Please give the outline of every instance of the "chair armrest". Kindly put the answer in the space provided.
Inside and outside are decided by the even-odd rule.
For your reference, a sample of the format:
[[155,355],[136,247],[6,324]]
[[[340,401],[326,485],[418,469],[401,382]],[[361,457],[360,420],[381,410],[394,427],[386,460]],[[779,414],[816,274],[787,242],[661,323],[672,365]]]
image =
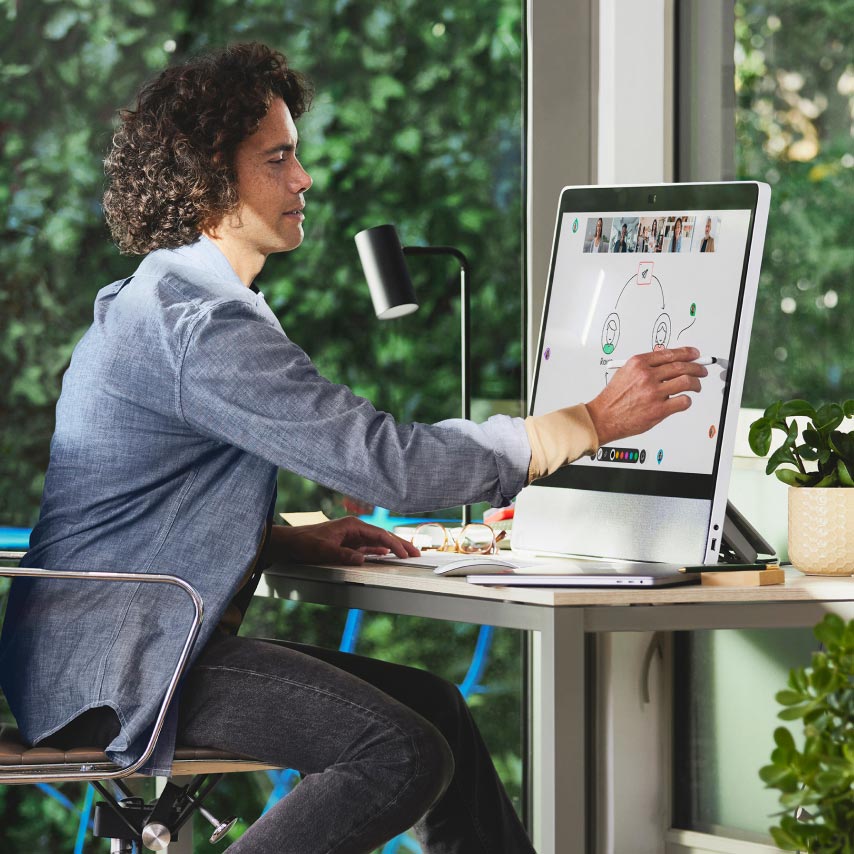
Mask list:
[[[0,577],[17,577],[43,580],[58,579],[69,579],[85,581],[101,581],[121,583],[164,584],[176,586],[187,594],[192,603],[194,614],[174,671],[170,679],[166,694],[157,715],[150,739],[141,757],[129,766],[110,772],[51,774],[52,779],[97,780],[129,776],[138,770],[148,761],[164,723],[168,709],[195,643],[203,620],[203,605],[202,598],[192,585],[177,577],[168,574],[86,571],[50,570],[26,568],[0,567]],[[16,775],[16,782],[26,782]]]

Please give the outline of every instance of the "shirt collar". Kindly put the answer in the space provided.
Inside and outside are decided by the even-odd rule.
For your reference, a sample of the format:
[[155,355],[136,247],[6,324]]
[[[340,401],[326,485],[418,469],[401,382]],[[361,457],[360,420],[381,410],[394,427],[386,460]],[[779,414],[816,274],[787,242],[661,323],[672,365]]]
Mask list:
[[203,270],[212,277],[230,287],[239,288],[244,294],[247,289],[217,245],[204,235],[200,235],[193,242],[174,249],[159,249],[153,251],[143,259],[138,269],[138,273],[158,274],[172,267],[185,267],[197,272]]
[[219,278],[225,281],[232,282],[244,290],[245,286],[236,273],[216,243],[202,233],[198,239],[191,243],[173,250],[167,250],[195,266],[201,266],[207,268]]

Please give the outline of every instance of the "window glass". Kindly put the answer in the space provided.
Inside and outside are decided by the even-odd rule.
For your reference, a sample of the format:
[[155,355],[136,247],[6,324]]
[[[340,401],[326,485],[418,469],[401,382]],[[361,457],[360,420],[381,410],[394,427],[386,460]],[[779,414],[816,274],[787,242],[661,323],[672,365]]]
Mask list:
[[[851,229],[851,199],[854,195],[854,5],[774,0],[760,3],[735,2],[736,164],[739,178],[768,181],[772,188],[772,202],[744,395],[744,406],[763,408],[778,398],[802,397],[818,402],[849,399],[854,391],[854,356],[847,327],[853,307],[850,282],[854,251]],[[676,826],[744,839],[769,842],[768,828],[779,810],[778,793],[765,788],[757,773],[770,759],[779,708],[773,697],[784,688],[790,667],[806,665],[818,645],[809,629],[695,632],[679,637],[676,645],[674,806]]]
[[[428,4],[407,0],[186,0],[166,4],[145,0],[114,0],[110,4],[66,0],[29,0],[5,5],[0,13],[0,268],[4,272],[0,298],[0,526],[29,527],[36,521],[60,381],[74,346],[91,321],[92,303],[98,288],[132,273],[139,259],[122,257],[110,242],[101,213],[102,167],[117,108],[130,105],[140,83],[203,47],[259,39],[283,51],[316,85],[314,108],[300,121],[301,159],[315,181],[307,196],[305,243],[297,252],[270,258],[258,283],[291,338],[304,347],[328,379],[347,384],[402,420],[436,420],[459,415],[459,272],[453,261],[414,257],[409,263],[422,308],[409,318],[382,322],[375,319],[352,237],[361,229],[387,222],[396,224],[404,244],[452,244],[466,253],[472,268],[473,415],[478,419],[500,410],[518,413],[521,384],[523,7],[520,0],[480,0]],[[518,803],[521,783],[521,664],[519,634],[501,630],[494,634],[485,672],[470,700],[504,779]],[[427,667],[454,681],[462,681],[474,653],[479,627],[387,618],[366,619],[356,650]],[[1,850],[71,849],[77,828],[35,789],[27,790],[0,832]],[[346,614],[256,601],[246,630],[337,646]],[[323,509],[331,516],[374,509],[286,473],[279,487],[279,510]],[[254,818],[270,784],[260,778],[256,788],[223,782],[223,810]]]
[[744,405],[764,408],[777,398],[802,397],[817,402],[851,397],[854,361],[846,320],[854,309],[851,280],[854,257],[851,211],[854,179],[854,7],[849,3],[826,3],[774,0],[760,3],[736,2],[736,158],[739,177],[765,180],[772,186],[772,205],[744,394]]
[[674,826],[738,839],[769,842],[768,828],[779,809],[776,792],[768,790],[758,776],[759,769],[770,761],[774,730],[780,723],[774,695],[785,687],[789,668],[808,664],[817,643],[809,629],[730,631],[726,630],[679,633],[674,644],[677,680],[674,695],[674,735],[676,751],[673,786]]

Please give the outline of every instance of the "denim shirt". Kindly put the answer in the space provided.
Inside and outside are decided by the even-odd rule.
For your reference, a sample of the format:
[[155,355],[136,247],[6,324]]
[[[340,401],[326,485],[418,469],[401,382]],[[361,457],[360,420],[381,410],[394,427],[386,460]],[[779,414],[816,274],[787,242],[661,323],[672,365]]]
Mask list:
[[[348,389],[322,378],[304,352],[290,341],[261,294],[245,287],[215,244],[203,236],[186,247],[151,252],[130,279],[105,286],[96,297],[93,324],[76,347],[62,386],[40,513],[23,566],[45,568],[175,574],[195,586],[204,600],[205,618],[195,652],[204,646],[255,560],[267,526],[279,466],[364,501],[408,513],[480,501],[503,505],[524,486],[531,455],[523,421],[497,415],[480,425],[457,419],[434,424],[399,424]],[[87,709],[105,705],[116,711],[122,729],[106,750],[112,760],[126,766],[141,756],[182,645],[191,614],[186,595],[172,587],[64,580],[39,581],[17,579],[12,586],[0,647],[0,682],[25,739],[35,745]],[[147,771],[168,774],[174,743],[176,715],[174,704]]]

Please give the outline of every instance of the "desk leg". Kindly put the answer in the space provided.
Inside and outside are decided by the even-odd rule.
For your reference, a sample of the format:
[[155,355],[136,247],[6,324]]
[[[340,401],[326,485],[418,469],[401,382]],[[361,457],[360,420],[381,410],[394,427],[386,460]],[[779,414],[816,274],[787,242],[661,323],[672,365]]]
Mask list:
[[550,610],[541,629],[532,633],[529,701],[531,734],[529,813],[531,817],[534,846],[538,854],[586,854],[588,841],[587,823],[586,718],[587,673],[585,651],[584,617],[582,609],[556,608]]

